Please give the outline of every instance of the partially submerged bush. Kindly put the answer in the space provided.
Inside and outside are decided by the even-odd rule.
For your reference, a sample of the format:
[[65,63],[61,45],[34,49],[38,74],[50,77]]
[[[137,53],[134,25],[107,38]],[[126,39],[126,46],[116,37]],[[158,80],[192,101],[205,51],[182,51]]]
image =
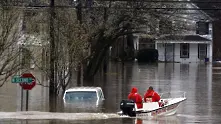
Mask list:
[[157,62],[158,60],[158,50],[156,49],[141,49],[143,50],[139,50],[136,57],[139,63],[140,62]]

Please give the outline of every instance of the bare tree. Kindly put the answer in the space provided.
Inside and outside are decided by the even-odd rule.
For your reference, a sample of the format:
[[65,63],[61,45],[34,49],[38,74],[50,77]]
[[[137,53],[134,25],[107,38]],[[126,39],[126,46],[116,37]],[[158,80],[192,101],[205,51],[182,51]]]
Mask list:
[[14,74],[20,69],[19,54],[19,48],[17,44],[18,40],[21,35],[22,21],[21,22],[22,15],[21,11],[15,8],[3,7],[3,5],[0,9],[0,16],[1,14],[0,21],[0,86],[4,86],[3,85],[7,80],[8,78]]
[[[35,64],[40,62],[34,61],[40,59],[38,58],[33,58],[35,57],[39,55],[36,55],[42,52],[39,52],[39,48],[43,48],[43,45],[47,44],[47,39],[46,41],[47,35],[39,32],[39,28],[38,25],[36,25],[39,20],[39,19],[35,17],[39,17],[40,16],[33,16],[37,13],[41,15],[42,14],[35,11],[31,11],[23,8],[14,7],[2,6],[0,9],[0,16],[1,14],[0,21],[0,60],[1,58],[0,65],[0,81],[2,82],[0,86],[4,86],[3,85],[7,80],[10,77],[14,75],[18,72],[21,72],[19,73],[20,75],[23,71],[27,71],[30,70],[30,64],[32,64],[32,60]],[[38,51],[34,50],[32,49],[36,49],[37,47]],[[41,17],[41,21],[44,21]],[[45,40],[45,42],[41,41]]]
[[82,24],[77,20],[76,15],[75,9],[56,9],[55,30],[56,37],[55,38],[57,42],[56,47],[57,50],[56,57],[57,64],[56,65],[58,86],[57,87],[59,92],[60,87],[64,90],[70,82],[71,77],[72,78],[74,70],[77,70],[79,65],[89,54],[88,53],[89,46],[88,41],[88,30],[86,26]]
[[[56,8],[53,12],[57,15],[54,18],[54,28],[53,32],[54,32],[55,47],[53,52],[55,61],[54,69],[55,81],[55,91],[59,92],[62,87],[63,92],[73,77],[73,74],[78,68],[81,63],[89,54],[88,34],[89,29],[86,25],[80,24],[76,17],[76,13],[75,9],[69,8]],[[35,47],[34,48],[35,44],[31,44],[26,47],[29,52],[30,56],[37,68],[41,70],[46,76],[49,80],[51,71],[50,68],[50,64],[51,64],[49,60],[50,56],[50,52],[49,35],[49,18],[45,18],[49,14],[42,11],[45,9],[40,9],[38,10],[30,10],[30,13],[34,13],[32,17],[27,18],[25,34],[26,32],[26,41],[27,43],[31,41],[37,43],[41,47]],[[40,25],[42,25],[41,20],[44,20],[43,29],[41,27],[39,30]],[[40,20],[40,24],[39,21],[37,21]]]
[[[144,33],[140,28],[149,28],[154,30],[145,33],[152,35],[155,37],[162,34],[157,30],[159,21],[162,20],[164,27],[170,27],[173,31],[172,25],[173,18],[179,10],[162,10],[146,9],[153,7],[159,8],[161,7],[166,8],[170,8],[176,6],[172,4],[152,3],[146,3],[143,1],[117,1],[113,2],[109,1],[101,1],[89,6],[88,7],[87,3],[82,2],[80,7],[82,7],[80,13],[76,9],[68,8],[64,8],[54,7],[54,33],[53,37],[55,41],[55,48],[53,52],[55,56],[54,74],[56,78],[55,80],[58,91],[61,87],[64,90],[73,75],[72,71],[82,64],[84,65],[84,77],[89,79],[95,75],[99,67],[103,64],[106,59],[109,47],[114,45],[119,37],[126,36],[128,41],[127,40],[128,47],[131,43],[131,49],[134,49],[133,44],[131,39],[134,33]],[[27,32],[29,39],[31,35],[34,35],[35,39],[39,39],[39,35],[42,31],[36,30],[36,22],[33,21],[28,23],[33,30]],[[41,42],[43,46],[45,52],[48,57],[51,57],[46,53],[49,52],[49,46],[48,41],[49,32],[45,30],[46,34],[42,34],[44,43]],[[48,75],[50,74],[49,61],[42,59],[42,61],[48,61],[43,63],[47,66],[39,66],[40,69]],[[44,17],[48,16],[44,12],[42,17],[37,15],[42,15],[42,12],[34,11],[36,16],[27,20],[40,20]],[[181,25],[175,26],[178,28],[185,27],[185,23],[178,23]],[[44,18],[45,22],[48,22],[49,18]],[[25,54],[32,57],[33,53],[29,54]],[[48,24],[43,27],[47,27],[49,30],[49,26]],[[79,13],[81,18],[82,19],[78,20]],[[181,31],[176,29],[174,31]],[[33,59],[37,59],[30,57]]]
[[[94,29],[90,36],[91,50],[91,54],[86,65],[86,68],[84,73],[84,77],[90,79],[94,76],[104,61],[110,46],[114,46],[114,44],[119,37],[126,36],[127,38],[127,44],[131,50],[134,48],[131,38],[132,38],[134,33],[143,33],[157,37],[164,34],[173,34],[186,32],[190,31],[185,28],[189,25],[181,20],[183,11],[179,10],[169,9],[172,8],[177,8],[186,6],[182,4],[164,3],[157,2],[157,3],[152,2],[138,1],[113,1],[115,2],[107,1],[105,2],[103,1],[98,2],[93,7],[89,7],[82,11],[83,23],[85,23],[91,27],[90,29]],[[143,28],[149,30],[147,31],[139,30]],[[164,8],[162,9],[150,9],[152,8]]]

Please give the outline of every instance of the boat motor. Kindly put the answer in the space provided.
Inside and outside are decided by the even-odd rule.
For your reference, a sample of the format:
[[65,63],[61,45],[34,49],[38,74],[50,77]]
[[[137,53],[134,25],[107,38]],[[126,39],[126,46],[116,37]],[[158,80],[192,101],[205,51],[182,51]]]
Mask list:
[[133,100],[122,100],[120,104],[120,109],[122,110],[123,114],[123,115],[127,115],[131,117],[135,117],[136,115],[135,108],[135,104]]

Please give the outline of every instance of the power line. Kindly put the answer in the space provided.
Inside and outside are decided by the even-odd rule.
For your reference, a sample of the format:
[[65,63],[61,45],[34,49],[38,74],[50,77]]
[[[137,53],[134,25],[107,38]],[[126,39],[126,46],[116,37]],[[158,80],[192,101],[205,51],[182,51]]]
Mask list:
[[[212,3],[221,3],[221,1],[214,1],[208,0],[204,1],[200,0],[193,0],[185,1],[187,0],[183,1],[179,1],[177,0],[175,1],[171,0],[167,1],[161,0],[143,0],[143,2],[154,3],[207,3],[205,4]],[[128,0],[123,0],[126,1]]]
[[[215,10],[221,10],[221,8],[208,8],[210,7],[206,8],[195,8],[179,7],[181,8],[177,7],[112,7],[96,6],[87,7],[85,6],[80,7],[83,8],[103,8],[118,9],[136,9],[151,10],[206,10],[210,11]],[[50,8],[50,6],[41,5],[37,6],[39,5],[29,6],[10,5],[8,6],[3,6],[6,7],[12,7],[25,8],[29,9],[27,8],[34,8],[32,9],[37,8],[35,9],[44,8]],[[58,6],[58,5],[56,6],[55,4],[54,8],[76,8],[76,6]]]
[[[98,0],[101,2],[105,2],[109,1],[114,2],[123,2],[121,1],[128,2],[136,2],[151,3],[196,3],[203,4],[201,3],[206,4],[216,4],[221,3],[221,1],[214,1],[208,0],[204,1],[200,0],[188,0],[182,1],[174,0],[176,1],[170,0],[166,0],[168,1],[162,0],[131,0],[133,1],[125,0]],[[16,4],[17,2],[17,5],[26,4],[30,3],[32,2],[18,1],[13,1],[13,0],[9,2],[6,0],[3,4],[7,4],[6,5],[9,3],[9,4],[12,3]],[[33,4],[35,4],[34,1]]]

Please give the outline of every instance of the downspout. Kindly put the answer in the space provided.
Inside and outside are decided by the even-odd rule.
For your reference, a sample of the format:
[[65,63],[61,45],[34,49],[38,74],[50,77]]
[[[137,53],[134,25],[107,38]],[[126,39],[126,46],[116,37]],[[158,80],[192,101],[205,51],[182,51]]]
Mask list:
[[173,64],[175,61],[175,44],[173,44]]

